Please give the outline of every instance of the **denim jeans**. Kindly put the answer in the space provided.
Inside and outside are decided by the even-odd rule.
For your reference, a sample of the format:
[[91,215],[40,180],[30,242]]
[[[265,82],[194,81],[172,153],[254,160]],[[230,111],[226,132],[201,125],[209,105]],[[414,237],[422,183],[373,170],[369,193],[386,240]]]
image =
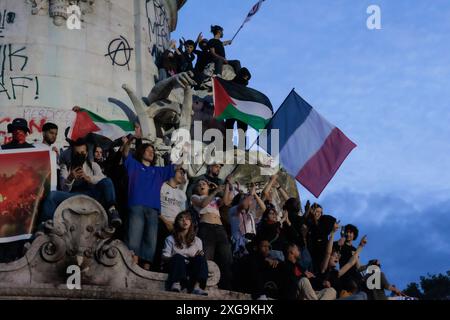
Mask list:
[[227,234],[223,225],[218,225],[206,223],[200,223],[199,226],[198,236],[203,242],[204,253],[207,260],[212,260],[217,263],[221,273],[221,279],[218,286],[222,289],[231,290],[232,274],[231,270],[233,261],[231,247]]
[[134,251],[135,255],[148,262],[153,263],[155,253],[156,249],[158,228],[158,210],[143,206],[134,206],[129,208],[129,216],[127,238],[127,242],[129,249]]
[[195,283],[198,282],[201,288],[205,289],[208,276],[208,270],[207,261],[205,256],[198,256],[191,258],[186,259],[185,257],[179,254],[175,254],[171,259],[169,263],[169,272],[168,281],[169,289],[173,283],[179,282],[185,287],[192,289]]
[[106,211],[113,205],[115,205],[116,199],[115,191],[114,186],[110,178],[105,178],[100,181],[96,184],[85,190],[74,192],[53,191],[49,193],[49,194],[44,201],[42,207],[42,213],[39,221],[42,222],[53,219],[54,214],[58,206],[65,200],[77,195],[86,195],[91,197],[98,201],[102,204]]

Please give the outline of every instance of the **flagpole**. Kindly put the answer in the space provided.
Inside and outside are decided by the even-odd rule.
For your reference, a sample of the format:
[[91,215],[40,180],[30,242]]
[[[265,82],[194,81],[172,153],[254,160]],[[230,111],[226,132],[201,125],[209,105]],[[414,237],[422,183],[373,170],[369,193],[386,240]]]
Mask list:
[[238,34],[242,29],[244,25],[245,24],[242,24],[235,34],[231,40],[232,43],[233,41],[236,37]]
[[[276,115],[280,108],[286,101],[293,91],[294,93],[295,91],[295,87],[294,87],[287,96],[282,103],[275,113],[273,115],[271,119]],[[253,147],[258,140],[260,135],[259,132],[260,132],[258,129],[258,135],[254,142],[252,144],[248,149],[249,150]],[[273,120],[270,120],[268,124],[267,123],[266,128],[270,123]]]

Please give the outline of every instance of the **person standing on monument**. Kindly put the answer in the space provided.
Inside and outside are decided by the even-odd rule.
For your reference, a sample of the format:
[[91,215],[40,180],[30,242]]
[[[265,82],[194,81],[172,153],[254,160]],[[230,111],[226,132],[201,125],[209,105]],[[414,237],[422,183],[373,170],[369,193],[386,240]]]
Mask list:
[[122,151],[124,162],[128,175],[128,198],[129,220],[126,241],[129,247],[134,253],[133,261],[138,264],[140,260],[143,269],[150,270],[154,261],[157,243],[158,223],[161,206],[160,195],[162,186],[164,182],[175,176],[176,166],[172,164],[162,167],[156,167],[157,156],[153,145],[146,143],[139,146],[136,151],[134,158],[129,151],[131,144],[134,139],[123,138],[124,143]]
[[232,44],[232,41],[226,41],[222,42],[221,39],[224,35],[222,26],[214,25],[216,26],[211,26],[211,32],[214,36],[214,39],[209,40],[208,44],[212,58],[212,59],[215,64],[215,68],[214,75],[222,75],[223,65],[227,64],[233,67],[235,73],[237,74],[241,68],[241,64],[239,60],[226,60],[225,46]]

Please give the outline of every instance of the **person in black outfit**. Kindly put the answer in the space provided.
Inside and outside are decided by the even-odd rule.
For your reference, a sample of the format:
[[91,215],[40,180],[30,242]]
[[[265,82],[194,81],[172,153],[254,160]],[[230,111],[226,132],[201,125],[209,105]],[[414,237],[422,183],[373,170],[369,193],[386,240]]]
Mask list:
[[26,120],[22,118],[16,118],[11,123],[7,125],[7,131],[12,134],[12,141],[8,143],[1,146],[1,149],[5,150],[25,148],[34,148],[33,145],[26,142],[26,138],[30,131],[28,127],[28,124]]
[[279,287],[279,279],[281,272],[281,261],[269,257],[270,249],[270,245],[269,241],[258,236],[252,243],[252,248],[247,256],[244,256],[239,262],[238,273],[242,276],[238,277],[240,283],[239,284],[244,291],[251,293],[253,299],[262,300],[266,300],[268,296],[274,297],[274,292],[270,290],[269,284],[273,284],[272,289]]
[[194,72],[195,76],[194,79],[197,83],[199,88],[201,83],[205,80],[205,76],[203,72],[207,65],[212,62],[212,59],[207,39],[203,39],[199,42],[199,46],[201,50],[195,50],[194,53],[197,57],[197,60],[194,68]]
[[241,68],[240,60],[227,60],[226,57],[225,50],[224,46],[230,45],[233,43],[231,41],[227,41],[223,42],[220,40],[223,36],[223,28],[219,26],[211,26],[211,31],[215,37],[213,39],[209,40],[208,45],[209,46],[212,58],[215,64],[215,68],[214,75],[222,75],[223,64],[228,64],[233,67],[236,74],[238,73]]
[[286,245],[284,252],[285,260],[282,264],[280,270],[279,297],[283,300],[297,300],[299,296],[299,283],[301,279],[305,277],[308,279],[315,276],[311,273],[302,269],[298,262],[300,255],[300,251],[296,244],[291,243]]
[[318,203],[314,203],[306,213],[305,216],[308,229],[308,236],[307,241],[308,249],[311,255],[313,262],[313,271],[320,271],[320,264],[323,259],[323,255],[326,245],[328,238],[324,237],[321,232],[319,227],[319,223],[321,216],[322,218],[323,211],[322,207]]
[[[359,231],[357,227],[351,224],[349,224],[344,227],[343,233],[343,237],[338,241],[334,242],[334,246],[336,249],[336,251],[340,253],[339,265],[341,268],[350,261],[357,249],[353,246],[353,242],[358,238]],[[363,271],[364,267],[361,268],[358,261],[345,275],[343,279],[344,282],[355,282],[359,287],[363,287],[363,278],[360,272]]]
[[288,214],[289,222],[291,220],[292,226],[295,231],[299,236],[295,243],[300,249],[301,253],[300,264],[304,270],[313,271],[312,263],[312,259],[309,251],[307,247],[308,228],[306,224],[306,219],[301,213],[301,201],[297,198],[289,198],[285,203],[283,209],[287,210]]
[[367,243],[367,238],[363,237],[358,247],[348,262],[344,265],[340,265],[339,270],[337,267],[340,257],[337,247],[333,245],[334,234],[339,227],[336,222],[333,227],[329,238],[327,244],[324,256],[320,267],[320,271],[317,275],[317,278],[314,284],[314,290],[320,290],[324,288],[333,288],[336,292],[338,298],[361,299],[365,300],[368,296],[363,293],[356,295],[359,290],[356,283],[351,287],[355,287],[351,291],[352,298],[343,295],[343,289],[348,289],[350,282],[345,280],[345,276],[352,267],[358,262],[360,253]]
[[276,209],[271,203],[266,203],[266,209],[262,216],[262,220],[258,226],[257,236],[269,240],[272,248],[271,256],[280,260],[284,260],[283,253],[284,249],[288,243],[299,243],[299,236],[293,227],[286,210],[283,211],[283,216],[280,222],[277,221],[277,215]]
[[249,81],[251,78],[251,74],[249,70],[247,68],[243,67],[236,73],[236,75],[231,81],[234,83],[245,86],[248,86],[249,82]]
[[196,49],[198,44],[202,39],[202,34],[200,33],[196,41],[190,40],[185,41],[184,38],[180,41],[180,45],[177,51],[181,53],[180,57],[179,55],[180,61],[180,65],[179,63],[180,68],[180,72],[194,71],[193,62],[195,60],[196,56]]

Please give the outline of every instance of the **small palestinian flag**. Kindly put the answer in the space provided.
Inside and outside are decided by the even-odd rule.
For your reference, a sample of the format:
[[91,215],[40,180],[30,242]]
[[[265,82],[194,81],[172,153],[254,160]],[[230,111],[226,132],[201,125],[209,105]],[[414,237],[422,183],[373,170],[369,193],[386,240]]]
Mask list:
[[262,93],[251,88],[215,77],[213,78],[214,108],[214,116],[217,120],[232,119],[236,119],[241,121],[258,130],[264,128],[270,120],[273,114],[273,108],[269,99]]
[[72,111],[76,112],[76,116],[73,125],[72,125],[68,134],[68,138],[74,141],[85,136],[90,133],[101,135],[113,141],[135,131],[133,123],[127,120],[108,120],[92,112],[82,108],[75,107]]

